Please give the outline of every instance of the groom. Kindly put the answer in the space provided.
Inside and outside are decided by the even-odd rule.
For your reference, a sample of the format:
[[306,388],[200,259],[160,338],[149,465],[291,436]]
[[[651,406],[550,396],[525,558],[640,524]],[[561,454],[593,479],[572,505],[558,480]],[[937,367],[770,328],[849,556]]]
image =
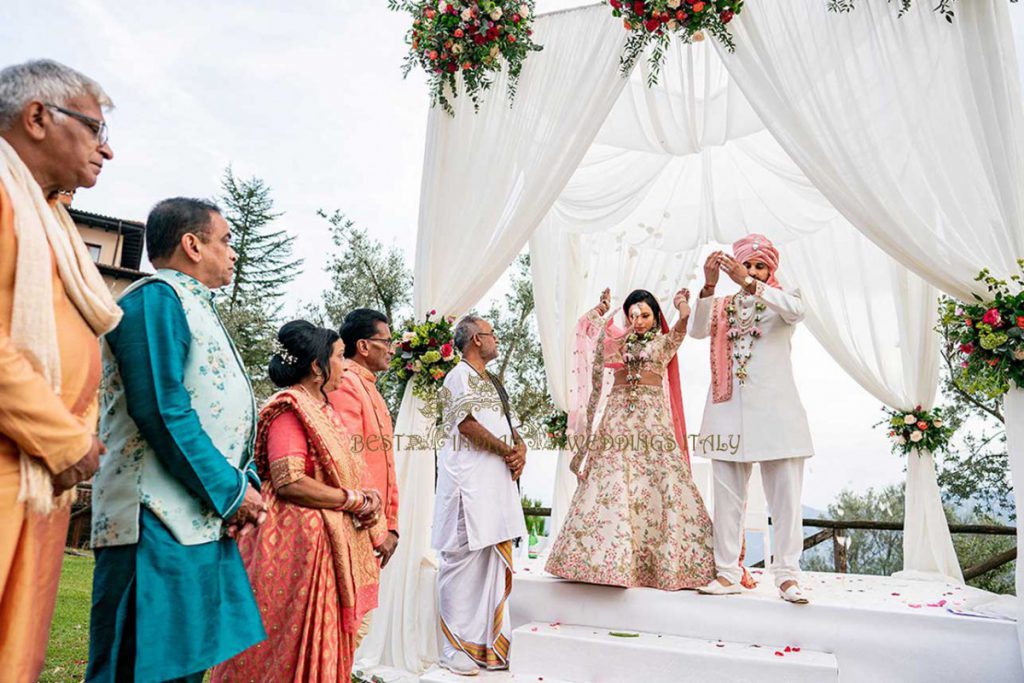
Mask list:
[[[807,419],[796,388],[791,363],[791,338],[796,326],[804,317],[804,306],[798,290],[784,291],[775,278],[780,254],[768,238],[753,233],[733,244],[734,258],[720,251],[710,255],[705,265],[705,283],[694,311],[691,334],[695,338],[711,337],[712,384],[704,413],[700,443],[711,443],[710,436],[738,436],[740,445],[735,453],[706,450],[705,455],[713,461],[714,489],[714,548],[718,577],[699,591],[707,595],[738,593],[744,573],[740,560],[748,485],[753,463],[759,463],[772,520],[775,553],[770,567],[782,599],[802,605],[808,602],[799,587],[799,562],[803,547],[801,499],[804,459],[814,454]],[[741,287],[736,295],[713,298],[720,272],[724,272]]]

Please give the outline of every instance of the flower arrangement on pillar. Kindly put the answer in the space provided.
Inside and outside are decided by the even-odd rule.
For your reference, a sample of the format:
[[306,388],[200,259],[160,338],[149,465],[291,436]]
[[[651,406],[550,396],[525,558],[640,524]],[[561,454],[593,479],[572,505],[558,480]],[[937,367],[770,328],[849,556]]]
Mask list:
[[413,384],[413,394],[429,405],[437,403],[437,395],[446,375],[460,360],[461,356],[454,347],[453,330],[454,317],[449,317],[431,320],[437,313],[432,309],[421,323],[406,321],[400,335],[396,335],[397,350],[388,370],[395,375],[404,386],[411,380]]
[[510,103],[514,99],[518,80],[525,60],[531,52],[543,49],[532,40],[533,0],[387,0],[390,10],[409,12],[413,17],[413,22],[405,38],[410,48],[403,66],[403,78],[418,64],[427,72],[433,105],[440,105],[450,115],[454,116],[454,108],[449,98],[455,95],[460,77],[468,95],[478,110],[482,91],[489,89],[504,62],[507,66]]
[[[932,10],[939,13],[949,22],[952,23],[954,15],[953,8],[953,4],[955,0],[938,0]],[[828,0],[828,9],[833,12],[844,13],[852,11],[855,7],[855,0]],[[898,0],[896,4],[898,5],[898,16],[901,17],[910,10],[913,4],[913,0]],[[1016,2],[1019,0],[1010,0],[1010,2]]]
[[567,428],[568,414],[564,411],[558,411],[546,418],[544,423],[546,435],[549,443],[554,449],[561,450],[565,449],[568,443]]
[[[947,302],[942,315],[942,324],[949,330],[948,340],[958,346],[963,373],[972,385],[981,389],[993,398],[1006,393],[1010,388],[1011,382],[1019,388],[1024,388],[1024,279],[1019,275],[1011,275],[1012,285],[991,275],[987,269],[981,271],[975,280],[984,283],[992,298],[987,300],[975,295],[977,302],[971,304]],[[1020,259],[1017,266],[1024,272],[1024,259]]]
[[944,422],[941,407],[926,411],[919,404],[911,411],[896,410],[886,407],[882,407],[888,418],[876,424],[876,426],[884,425],[888,431],[893,453],[907,455],[914,449],[932,452],[940,452],[946,450],[955,430]]
[[721,42],[731,53],[735,48],[732,37],[726,26],[742,9],[744,0],[608,0],[613,16],[623,19],[624,28],[630,33],[620,60],[621,72],[625,77],[631,72],[639,56],[649,45],[653,46],[648,58],[649,72],[647,83],[649,87],[657,84],[661,66],[672,35],[687,43],[699,42],[705,39],[705,31]]

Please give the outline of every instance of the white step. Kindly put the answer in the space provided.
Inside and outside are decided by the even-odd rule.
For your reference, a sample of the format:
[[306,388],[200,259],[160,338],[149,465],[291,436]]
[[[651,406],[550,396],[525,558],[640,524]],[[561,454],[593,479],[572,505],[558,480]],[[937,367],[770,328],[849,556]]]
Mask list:
[[678,683],[689,681],[704,683],[749,681],[759,683],[837,683],[839,676],[838,664],[833,654],[776,646],[734,643],[677,636],[635,632],[619,633],[591,627],[533,622],[514,629],[511,650],[511,669],[517,676],[539,676],[593,683]]
[[455,674],[436,666],[422,675],[419,679],[420,683],[546,683],[572,683],[572,682],[544,676],[517,675],[507,671],[482,671],[477,675],[469,677]]

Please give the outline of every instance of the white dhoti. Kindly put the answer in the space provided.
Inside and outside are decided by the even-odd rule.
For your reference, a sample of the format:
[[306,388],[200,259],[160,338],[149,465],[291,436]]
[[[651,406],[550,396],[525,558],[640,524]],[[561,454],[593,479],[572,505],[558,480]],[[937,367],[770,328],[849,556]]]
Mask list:
[[[787,458],[760,462],[761,475],[772,521],[772,544],[774,556],[770,564],[772,574],[777,587],[789,580],[800,581],[799,563],[803,548],[801,496],[805,458]],[[717,573],[732,583],[739,583],[744,572],[739,562],[742,545],[748,486],[753,463],[715,460],[713,464],[714,484],[714,553]]]
[[446,639],[444,650],[448,657],[461,650],[480,666],[490,669],[505,669],[508,665],[511,630],[507,601],[512,587],[512,540],[471,551],[465,529],[465,518],[460,514],[458,529],[459,548],[439,552],[438,590],[441,627]]

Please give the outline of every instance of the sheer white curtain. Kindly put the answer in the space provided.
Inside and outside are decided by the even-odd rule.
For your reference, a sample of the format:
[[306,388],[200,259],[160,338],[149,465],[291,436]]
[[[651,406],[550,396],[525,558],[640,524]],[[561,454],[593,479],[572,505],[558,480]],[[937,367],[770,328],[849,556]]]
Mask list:
[[[1024,256],[1024,158],[1022,106],[1018,67],[1010,26],[1009,5],[1001,0],[975,0],[960,5],[954,22],[948,23],[926,3],[918,3],[900,20],[890,3],[863,2],[850,15],[833,15],[818,0],[793,0],[787,3],[749,4],[732,26],[736,41],[735,53],[720,52],[728,70],[768,129],[806,175],[851,223],[894,259],[945,292],[966,300],[979,288],[973,277],[985,266],[1001,277],[1016,271],[1015,260]],[[1024,446],[1016,429],[1010,428],[1008,436],[1013,472],[1024,471]],[[1022,618],[1024,614],[1024,545],[1018,544],[1017,592]],[[1017,625],[1024,653],[1024,617]]]
[[[783,249],[780,271],[784,284],[800,288],[807,305],[806,322],[810,331],[847,373],[878,400],[892,408],[912,413],[918,404],[928,410],[934,406],[939,374],[938,336],[935,332],[937,290],[889,257],[848,224],[838,226],[792,242]],[[907,457],[904,551],[904,576],[940,576],[963,580],[942,506],[932,453],[920,449]]]
[[[441,315],[462,315],[486,293],[525,244],[580,161],[626,82],[618,74],[618,61],[625,35],[618,23],[609,23],[605,12],[541,16],[535,23],[536,39],[545,49],[529,58],[522,73],[514,106],[507,104],[507,83],[500,78],[488,93],[477,115],[469,98],[458,97],[454,119],[437,108],[430,111],[422,182],[415,268],[415,309],[417,318],[434,309]],[[400,500],[399,525],[402,541],[381,578],[380,603],[370,632],[357,653],[357,660],[369,665],[382,664],[420,672],[437,660],[437,618],[433,553],[429,547],[435,471],[433,451],[398,447],[395,454]],[[404,397],[395,428],[398,439],[427,434],[431,428],[410,388]]]

